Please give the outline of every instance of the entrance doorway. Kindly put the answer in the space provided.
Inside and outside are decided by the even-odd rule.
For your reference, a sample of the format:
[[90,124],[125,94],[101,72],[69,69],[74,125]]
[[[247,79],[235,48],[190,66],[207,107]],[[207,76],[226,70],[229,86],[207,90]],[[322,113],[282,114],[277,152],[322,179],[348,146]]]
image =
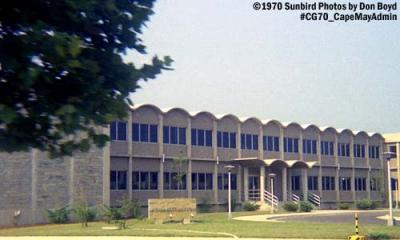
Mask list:
[[248,182],[249,200],[251,200],[256,201],[260,199],[260,189],[259,180],[259,176],[258,176],[253,175],[248,177]]

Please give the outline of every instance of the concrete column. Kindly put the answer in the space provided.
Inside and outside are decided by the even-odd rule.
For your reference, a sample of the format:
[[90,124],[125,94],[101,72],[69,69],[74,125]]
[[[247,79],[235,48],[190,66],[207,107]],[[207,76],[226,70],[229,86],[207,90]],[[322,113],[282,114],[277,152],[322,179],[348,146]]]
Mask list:
[[263,141],[263,126],[261,125],[259,129],[258,141],[258,145],[259,157],[261,160],[264,159]]
[[164,153],[163,136],[163,116],[160,112],[158,115],[158,138],[157,140],[159,148],[160,165],[159,168],[158,190],[159,198],[164,198],[164,171],[165,157]]
[[191,176],[192,172],[192,162],[191,158],[192,156],[191,151],[192,147],[191,140],[191,118],[189,117],[188,116],[187,121],[186,137],[187,151],[188,164],[187,175],[187,190],[188,198],[191,198],[192,196],[192,180]]
[[240,137],[241,133],[241,125],[239,121],[237,124],[237,131],[236,140],[237,146],[236,144],[237,148],[237,157],[240,158],[241,158],[242,154],[241,156],[241,135]]
[[214,167],[213,180],[213,189],[214,203],[217,204],[218,204],[218,165],[215,161]]
[[317,160],[320,165],[321,165],[322,154],[321,153],[321,135],[322,134],[318,133],[317,138]]
[[303,161],[304,160],[303,145],[303,132],[301,129],[299,139],[299,160]]
[[244,167],[244,187],[243,185],[244,193],[244,200],[247,201],[249,200],[249,196],[248,181],[248,167]]
[[335,164],[339,166],[338,150],[338,137],[335,133],[334,146],[334,154]]
[[[397,196],[398,201],[400,198],[399,188],[400,184],[400,143],[398,143],[400,142],[396,143],[396,158],[397,174],[397,192],[396,190]],[[396,206],[398,206],[397,204]]]
[[242,191],[243,187],[242,186],[243,180],[242,175],[243,177],[242,172],[242,166],[240,165],[238,165],[238,169],[237,182],[237,196],[238,202],[241,202],[242,200]]
[[356,201],[356,197],[355,184],[355,170],[353,167],[352,172],[351,186],[352,192],[352,198],[353,202]]
[[339,171],[340,173],[340,168],[339,165],[336,169],[335,184],[336,190],[335,188],[336,194],[336,202],[340,202],[340,189],[339,185],[340,181],[340,176]]
[[187,186],[188,198],[192,198],[192,161],[190,158],[188,161],[187,178]]
[[127,135],[128,149],[128,170],[127,177],[128,185],[127,183],[128,191],[128,196],[131,201],[132,199],[132,182],[133,162],[132,157],[133,151],[132,131],[133,117],[133,113],[130,111],[129,111],[127,131],[128,131]]
[[260,181],[259,179],[260,183],[260,200],[263,204],[264,200],[264,196],[265,186],[265,166],[261,166],[260,169]]
[[[31,195],[31,211],[32,209],[31,217],[32,217],[31,221],[32,223],[36,223],[36,219],[37,203],[37,170],[38,166],[37,155],[37,151],[36,149],[32,149],[31,152],[31,161],[32,167],[31,174],[32,172],[31,187],[32,190]],[[110,174],[109,171],[108,174]]]
[[323,167],[319,166],[318,173],[318,189],[319,195],[321,198],[321,203],[322,201],[323,192],[322,187],[322,168]]
[[308,169],[306,168],[302,169],[301,168],[302,178],[302,182],[301,180],[302,188],[303,200],[306,201],[308,200]]
[[164,198],[164,160],[165,160],[164,156],[161,156],[160,161],[159,169],[158,180],[158,190],[159,198]]
[[355,182],[355,166],[354,149],[354,136],[351,136],[350,145],[350,155],[352,167],[352,177],[351,181],[352,197],[353,203],[356,199]]
[[282,160],[286,159],[285,158],[284,153],[284,130],[281,126],[280,128],[279,142],[280,148],[279,147],[280,153],[280,155]]
[[287,176],[288,182],[287,186],[289,187],[287,187],[289,192],[292,192],[292,179],[291,181],[292,175],[292,169],[287,169]]
[[212,137],[212,146],[213,154],[213,158],[216,159],[218,154],[217,139],[217,121],[215,120],[213,120]]
[[371,178],[370,173],[371,168],[370,164],[369,151],[369,139],[367,138],[365,146],[365,150],[366,164],[368,168],[366,182],[367,199],[371,199],[370,179]]
[[[103,149],[103,204],[109,206],[110,204],[110,143],[109,141]],[[105,128],[103,128],[103,134],[109,134],[109,127]]]
[[287,169],[285,166],[282,170],[282,199],[283,201],[287,201]]

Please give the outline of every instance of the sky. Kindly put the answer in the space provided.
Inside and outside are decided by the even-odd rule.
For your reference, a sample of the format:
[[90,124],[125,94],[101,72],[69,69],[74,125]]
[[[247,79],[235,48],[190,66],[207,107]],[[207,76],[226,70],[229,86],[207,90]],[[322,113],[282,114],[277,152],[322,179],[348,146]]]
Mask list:
[[[252,7],[254,1],[242,0],[158,0],[154,8],[155,13],[147,24],[141,37],[147,47],[148,55],[140,56],[134,52],[129,52],[125,60],[138,64],[148,61],[153,56],[172,56],[174,71],[165,71],[154,80],[140,82],[141,89],[131,95],[135,104],[153,103],[161,108],[180,107],[190,111],[206,110],[215,114],[231,113],[239,117],[256,117],[260,119],[274,119],[284,122],[312,123],[317,125],[385,133],[392,132],[400,132],[400,40],[400,21],[388,22],[315,22],[301,21],[299,17],[300,12],[282,12],[255,11]],[[396,12],[400,20],[400,12],[398,8]]]

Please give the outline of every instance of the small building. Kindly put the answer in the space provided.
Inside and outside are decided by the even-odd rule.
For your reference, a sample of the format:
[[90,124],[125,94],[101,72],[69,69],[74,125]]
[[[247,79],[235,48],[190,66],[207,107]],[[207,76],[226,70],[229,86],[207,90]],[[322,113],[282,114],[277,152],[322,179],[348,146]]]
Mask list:
[[388,134],[382,134],[385,139],[386,147],[386,151],[389,152],[393,153],[392,157],[390,161],[391,179],[391,188],[394,194],[393,195],[393,201],[397,202],[396,203],[396,206],[399,207],[400,195],[399,189],[400,171],[400,133],[392,133]]

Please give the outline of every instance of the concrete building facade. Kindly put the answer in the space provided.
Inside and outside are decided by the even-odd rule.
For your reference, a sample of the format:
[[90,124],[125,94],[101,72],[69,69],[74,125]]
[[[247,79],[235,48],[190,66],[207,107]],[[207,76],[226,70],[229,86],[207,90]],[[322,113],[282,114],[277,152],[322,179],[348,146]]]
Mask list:
[[[336,207],[337,202],[353,202],[365,198],[377,201],[385,201],[385,164],[382,154],[384,147],[384,139],[381,134],[311,125],[301,125],[295,122],[285,123],[274,120],[261,120],[255,117],[239,118],[232,114],[216,115],[205,111],[192,113],[180,108],[163,109],[147,104],[132,108],[127,119],[114,122],[104,131],[110,134],[112,140],[104,149],[94,149],[87,153],[82,153],[56,160],[48,160],[45,153],[33,150],[29,153],[0,154],[0,225],[10,225],[17,220],[19,225],[47,222],[45,209],[60,207],[67,204],[71,205],[83,196],[90,205],[105,205],[117,206],[122,198],[126,197],[139,200],[145,206],[148,198],[195,197],[198,203],[211,204],[223,204],[227,203],[228,175],[225,166],[233,165],[231,185],[236,203],[251,200],[271,203],[271,176],[273,176],[274,194],[279,201],[297,201],[302,199],[311,201],[323,208]],[[20,214],[16,218],[14,214],[19,210]]]
[[399,190],[400,174],[400,133],[393,133],[389,134],[385,134],[383,135],[385,139],[386,145],[386,151],[389,152],[393,153],[392,157],[390,160],[391,184],[391,188],[393,192],[393,200],[395,203],[395,207],[398,208],[400,207],[400,194]]

